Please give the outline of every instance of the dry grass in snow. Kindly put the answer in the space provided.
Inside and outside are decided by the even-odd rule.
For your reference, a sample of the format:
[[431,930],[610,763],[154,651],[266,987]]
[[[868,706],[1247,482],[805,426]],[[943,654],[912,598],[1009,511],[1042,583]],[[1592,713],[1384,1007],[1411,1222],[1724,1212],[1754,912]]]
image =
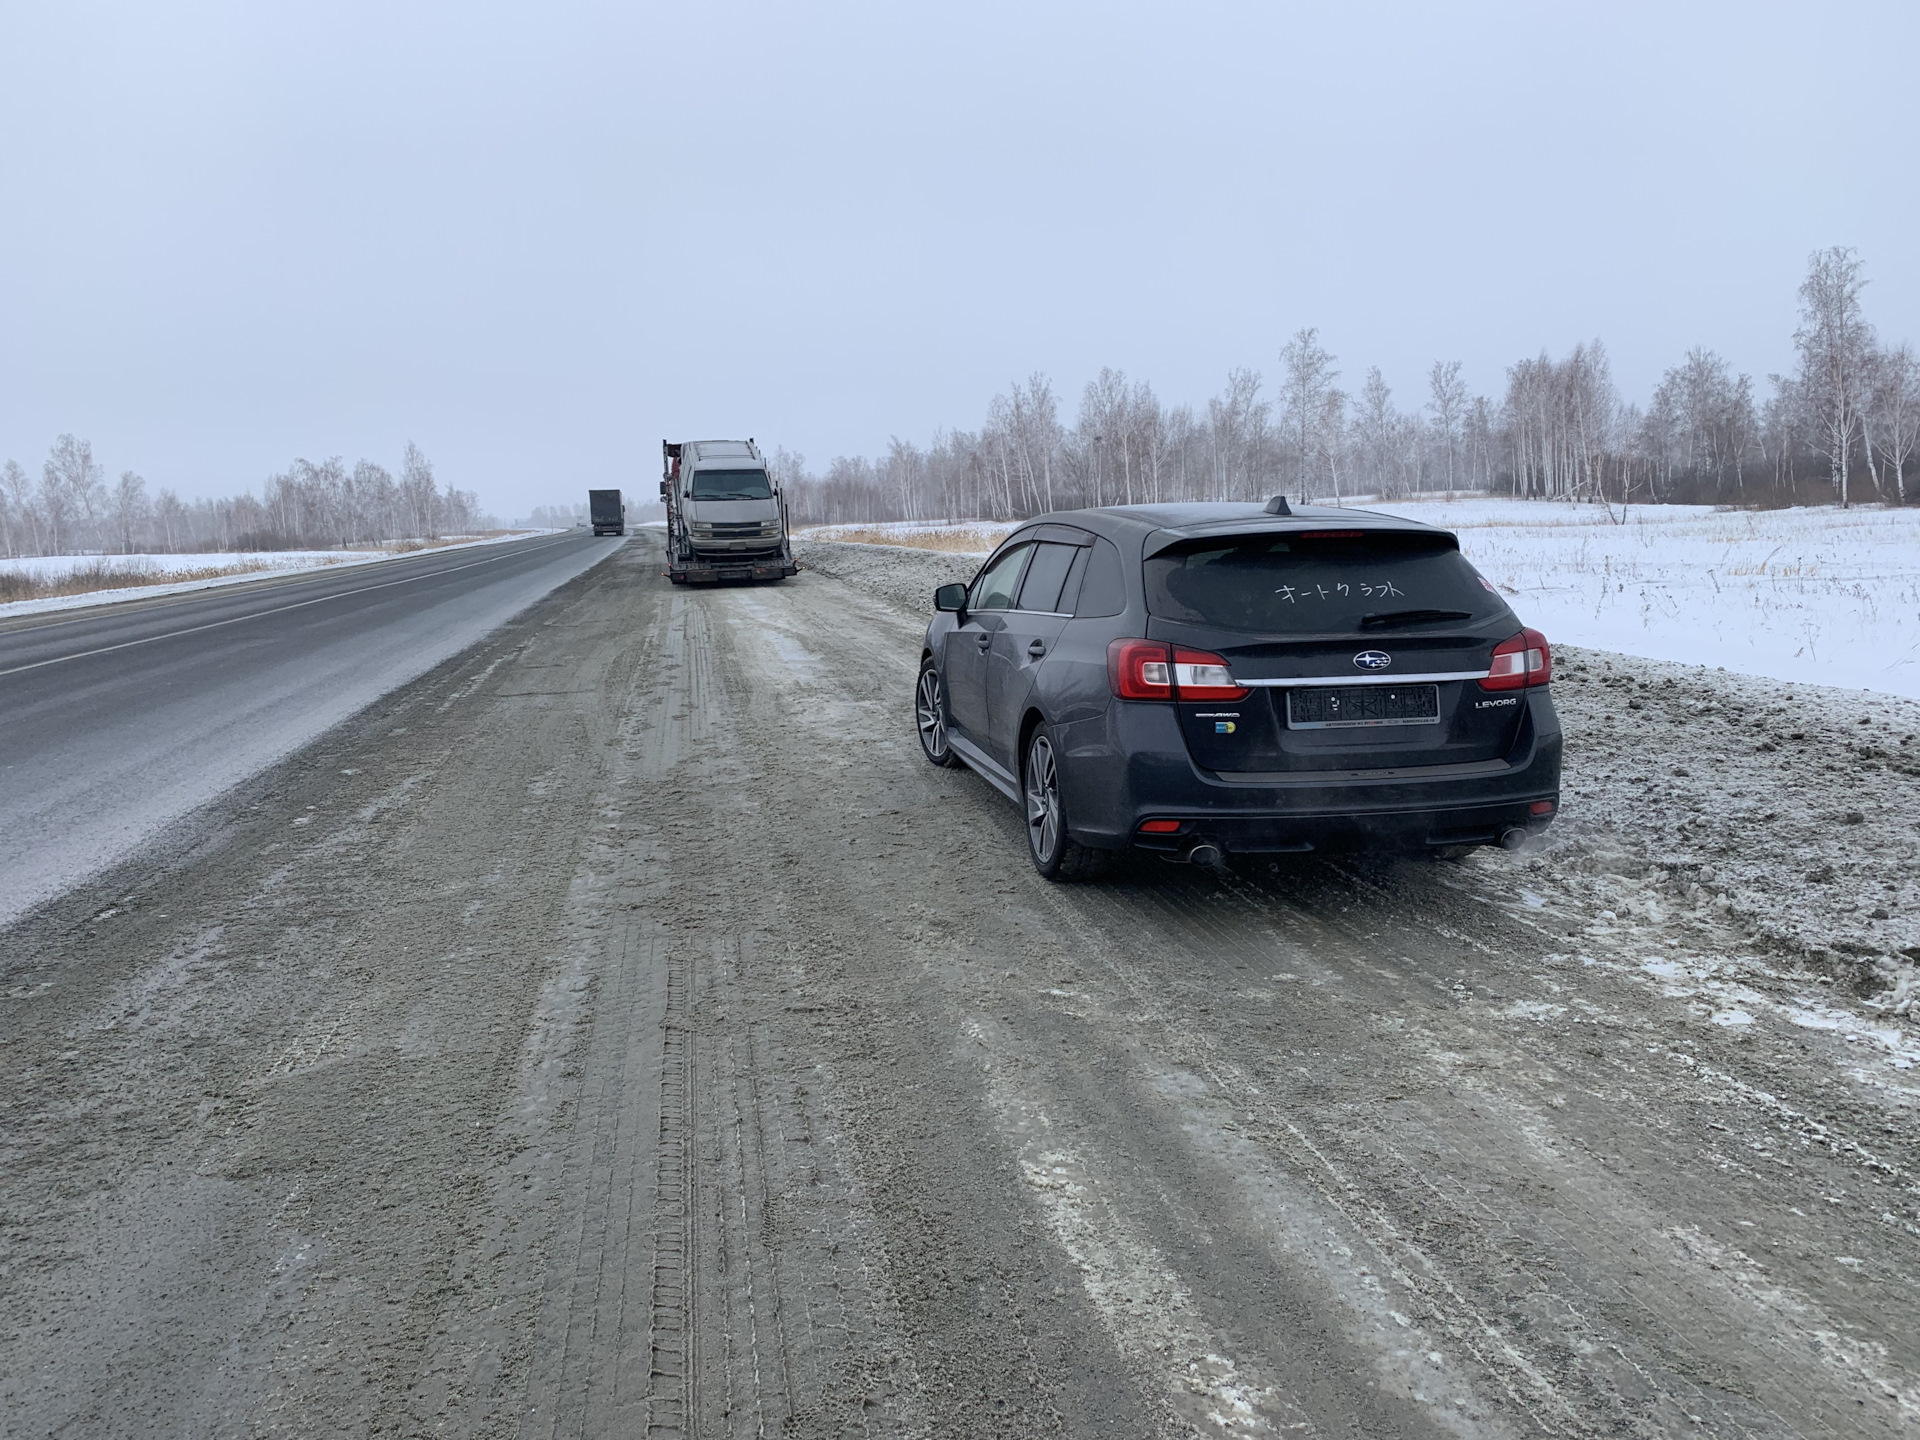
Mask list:
[[818,526],[796,531],[797,536],[808,539],[868,544],[884,544],[970,555],[985,555],[991,552],[1018,522],[965,522],[890,522]]

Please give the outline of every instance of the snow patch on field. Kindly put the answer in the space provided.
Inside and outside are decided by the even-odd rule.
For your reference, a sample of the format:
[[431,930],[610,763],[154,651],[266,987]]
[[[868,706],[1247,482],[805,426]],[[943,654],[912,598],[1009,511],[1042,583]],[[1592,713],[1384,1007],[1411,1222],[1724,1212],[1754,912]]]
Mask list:
[[1470,501],[1386,503],[1366,507],[1456,530],[1466,556],[1504,592],[1525,622],[1566,643],[1786,680],[1865,688],[1920,697],[1920,509],[1804,507],[1759,511],[1693,506],[1635,507],[1617,524],[1620,512],[1594,506],[1474,499]]
[[[1506,594],[1518,614],[1553,641],[1779,679],[1877,690],[1920,698],[1920,509],[1805,507],[1776,510],[1735,510],[1704,506],[1638,506],[1623,512],[1599,506],[1477,498],[1436,501],[1368,502],[1361,507],[1455,530],[1469,559]],[[890,544],[983,557],[1015,527],[1015,522],[899,522],[817,527],[806,538]]]

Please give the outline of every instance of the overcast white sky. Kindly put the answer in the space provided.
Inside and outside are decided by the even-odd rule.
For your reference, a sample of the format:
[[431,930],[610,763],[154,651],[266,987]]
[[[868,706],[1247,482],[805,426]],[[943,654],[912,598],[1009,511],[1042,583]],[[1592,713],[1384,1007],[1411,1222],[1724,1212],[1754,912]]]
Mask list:
[[1299,325],[1318,325],[1352,389],[1374,362],[1410,405],[1433,358],[1460,358],[1475,389],[1497,394],[1514,358],[1601,336],[1628,396],[1640,398],[1691,344],[1712,345],[1758,378],[1789,364],[1795,288],[1816,246],[1857,245],[1868,268],[1868,312],[1884,335],[1920,339],[1914,128],[1907,84],[1920,32],[1917,4],[1086,3],[485,3],[0,0],[0,451],[35,471],[57,433],[90,436],[104,464],[195,495],[247,489],[297,455],[397,460],[408,437],[503,516],[608,483],[650,490],[661,436],[754,435],[824,461],[979,420],[992,393],[1039,369],[1071,400],[1103,363],[1152,381],[1165,400],[1202,402],[1237,364],[1276,373],[1278,348]]

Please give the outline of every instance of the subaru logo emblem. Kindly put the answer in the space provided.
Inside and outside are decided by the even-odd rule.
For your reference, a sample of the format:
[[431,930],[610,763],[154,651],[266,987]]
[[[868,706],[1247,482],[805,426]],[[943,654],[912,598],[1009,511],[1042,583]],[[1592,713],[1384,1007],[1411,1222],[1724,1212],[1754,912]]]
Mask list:
[[1366,670],[1375,671],[1384,670],[1392,665],[1392,657],[1384,652],[1376,650],[1366,650],[1353,656],[1353,663],[1358,667]]

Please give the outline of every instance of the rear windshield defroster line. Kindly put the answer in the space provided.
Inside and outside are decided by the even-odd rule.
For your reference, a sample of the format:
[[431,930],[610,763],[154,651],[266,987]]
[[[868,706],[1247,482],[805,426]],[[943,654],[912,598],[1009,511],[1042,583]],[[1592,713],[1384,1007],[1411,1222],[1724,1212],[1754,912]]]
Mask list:
[[693,473],[691,498],[698,500],[754,500],[771,498],[772,493],[767,471],[755,469],[725,470],[701,469]]
[[[1369,616],[1395,616],[1391,629],[1415,633],[1429,625],[1469,626],[1510,612],[1497,593],[1460,554],[1451,535],[1413,532],[1367,532],[1328,538],[1275,534],[1184,541],[1145,560],[1146,596],[1151,615],[1184,623],[1247,632],[1286,634],[1376,634],[1378,624],[1364,625]],[[1439,611],[1432,620],[1406,620],[1408,611]]]

